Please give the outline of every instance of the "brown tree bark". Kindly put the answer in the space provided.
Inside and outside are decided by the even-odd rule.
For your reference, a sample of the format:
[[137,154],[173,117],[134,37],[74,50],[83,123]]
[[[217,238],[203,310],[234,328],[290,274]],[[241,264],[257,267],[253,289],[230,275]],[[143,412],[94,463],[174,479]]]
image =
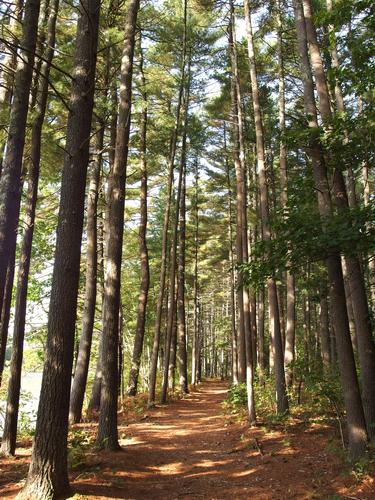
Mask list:
[[231,182],[230,167],[228,157],[226,131],[226,125],[224,121],[223,126],[224,156],[227,185],[228,197],[228,218],[229,246],[230,274],[230,287],[231,309],[231,335],[232,357],[232,383],[237,386],[238,383],[238,348],[237,339],[236,316],[235,280],[235,267],[233,241],[233,199]]
[[320,336],[321,348],[323,367],[324,371],[328,371],[330,367],[331,363],[330,341],[329,322],[329,314],[327,297],[324,292],[320,300],[320,325],[319,332]]
[[166,340],[164,358],[163,376],[160,400],[163,405],[167,402],[168,382],[172,378],[169,376],[170,366],[170,361],[172,361],[171,371],[173,371],[173,353],[175,352],[175,348],[173,348],[174,336],[174,327],[176,308],[176,282],[177,260],[177,246],[179,221],[180,203],[182,187],[183,171],[184,167],[182,162],[180,162],[179,176],[178,179],[175,206],[175,219],[171,243],[170,274],[169,280],[170,286],[169,295],[170,297],[167,321]]
[[[351,303],[353,310],[361,371],[362,385],[362,400],[366,421],[368,434],[371,439],[375,439],[375,346],[372,334],[372,328],[365,286],[360,263],[358,256],[345,256]],[[310,0],[303,0],[303,9],[306,26],[306,31],[312,66],[315,76],[321,115],[326,127],[329,127],[332,119],[332,113],[330,108],[328,87],[315,28],[312,18],[313,13]],[[344,176],[340,168],[336,166],[333,176],[333,202],[339,211],[346,211],[349,206]],[[344,112],[342,96],[338,101],[340,111]]]
[[[265,168],[264,136],[257,78],[257,73],[252,30],[250,5],[248,0],[244,0],[246,26],[248,46],[248,53],[250,68],[250,74],[256,138],[256,147],[260,192],[260,205],[263,237],[266,241],[271,239],[271,232],[269,222],[269,210],[268,191]],[[276,385],[277,413],[283,413],[288,411],[288,400],[286,391],[286,387],[284,367],[284,356],[282,344],[277,289],[275,278],[270,278],[267,282],[268,296],[270,311],[270,327],[272,342],[274,349],[274,362]]]
[[10,316],[11,311],[12,295],[14,280],[15,270],[16,248],[17,233],[16,230],[13,234],[13,238],[10,261],[9,260],[8,266],[5,286],[3,302],[1,310],[0,327],[0,384],[1,386],[5,362]]
[[71,423],[77,423],[81,421],[83,404],[88,373],[95,316],[95,312],[97,291],[97,272],[98,268],[97,245],[97,214],[99,187],[102,164],[102,155],[104,135],[104,124],[100,122],[100,128],[96,135],[96,146],[95,159],[92,164],[89,179],[89,184],[87,196],[87,240],[86,259],[85,263],[86,267],[86,276],[84,306],[82,320],[82,327],[75,370],[70,399],[69,419]]
[[120,92],[114,164],[108,180],[108,212],[106,262],[104,293],[103,316],[102,374],[100,408],[100,413],[97,437],[97,443],[99,447],[110,450],[119,450],[117,422],[118,392],[119,381],[118,364],[119,316],[121,280],[121,268],[124,216],[126,170],[128,156],[131,115],[132,81],[136,25],[139,6],[139,0],[130,0],[127,6],[124,31],[124,41],[120,74]]
[[[234,149],[234,155],[236,171],[237,189],[237,205],[238,219],[240,224],[237,229],[238,237],[237,260],[240,265],[248,262],[248,239],[247,216],[247,195],[244,134],[244,125],[242,111],[241,92],[237,58],[235,19],[233,1],[230,2],[231,16],[231,20],[230,25],[231,35],[229,39],[231,52],[231,60],[233,75],[232,105],[234,113],[233,119],[237,122],[234,125],[234,136],[235,140]],[[238,287],[241,298],[239,302],[240,314],[243,307],[243,337],[245,351],[244,355],[245,367],[245,379],[247,390],[247,394],[248,416],[250,423],[254,423],[256,419],[253,384],[254,370],[253,365],[251,319],[250,300],[248,288],[243,283],[242,274],[240,270]],[[241,338],[238,339],[239,349],[239,364],[238,371],[240,380],[241,374]]]
[[142,107],[140,133],[140,154],[141,176],[141,190],[140,211],[141,217],[139,229],[139,246],[141,266],[141,281],[138,308],[137,321],[132,360],[127,389],[127,395],[132,396],[136,395],[137,389],[145,329],[146,313],[148,295],[150,280],[148,252],[146,234],[147,230],[147,185],[148,179],[146,154],[147,120],[147,101],[146,82],[143,67],[142,47],[140,53],[141,94],[142,100]]
[[78,20],[75,59],[75,72],[72,88],[67,129],[66,153],[62,178],[60,206],[58,222],[55,258],[49,313],[47,342],[40,400],[31,462],[26,484],[20,496],[40,500],[62,496],[70,490],[67,469],[67,439],[69,402],[78,289],[86,178],[89,155],[89,142],[93,104],[100,1],[81,1]]
[[[185,80],[186,60],[186,32],[183,36],[181,71],[181,77],[176,108],[176,116],[174,129],[172,135],[169,159],[168,178],[168,190],[163,223],[161,262],[160,279],[160,286],[157,300],[155,326],[150,366],[149,389],[149,393],[148,402],[149,406],[154,406],[156,397],[156,383],[159,352],[159,348],[161,333],[161,327],[163,311],[163,304],[165,293],[167,269],[168,249],[168,237],[172,199],[172,193],[174,172],[175,160],[180,122],[181,107]],[[187,13],[187,0],[185,0],[185,7],[184,9]]]
[[195,164],[195,205],[194,216],[195,220],[194,241],[194,278],[193,321],[192,348],[191,367],[192,373],[191,378],[191,382],[194,386],[197,381],[198,358],[199,356],[198,349],[199,351],[199,300],[198,296],[199,292],[198,273],[198,259],[199,237],[199,171],[198,169],[199,163],[197,158]]
[[[285,80],[283,38],[282,13],[282,6],[280,0],[277,0],[277,24],[278,46],[279,96],[278,100],[280,141],[279,151],[280,173],[281,195],[281,204],[283,209],[286,209],[288,201],[288,179],[287,156],[287,150],[284,137],[286,129],[285,124]],[[293,384],[293,364],[295,357],[295,281],[293,273],[286,271],[286,322],[285,337],[284,356],[286,385],[289,387]]]
[[28,175],[28,185],[27,200],[25,208],[24,225],[25,229],[23,235],[18,271],[18,278],[15,310],[12,354],[6,411],[1,449],[1,453],[8,455],[15,455],[17,428],[23,353],[27,299],[28,282],[34,227],[39,178],[42,129],[47,105],[49,72],[54,53],[56,20],[59,4],[59,0],[53,0],[49,7],[46,46],[44,53],[44,61],[41,67],[35,109],[35,116],[32,128],[31,139],[31,154]]
[[[181,392],[188,393],[187,362],[186,329],[185,293],[185,249],[186,227],[186,131],[185,133],[182,148],[185,152],[183,162],[183,174],[181,196],[180,204],[179,241],[178,270],[177,310],[178,314],[178,350],[179,372],[179,383]],[[187,124],[185,120],[185,131]]]
[[[347,416],[349,440],[349,451],[352,458],[357,458],[363,455],[366,449],[367,438],[365,421],[352,348],[347,312],[340,254],[338,249],[332,248],[326,260],[328,273],[330,300],[333,313],[333,319],[340,370]],[[319,129],[318,124],[312,75],[308,53],[306,26],[302,5],[299,0],[294,0],[294,6],[298,44],[304,88],[304,99],[305,109],[311,134],[308,150],[311,158],[315,185],[318,195],[318,204],[320,213],[323,219],[332,215],[332,202],[327,177],[327,171],[324,159],[323,150],[317,133]]]
[[8,137],[4,162],[0,179],[0,304],[3,304],[4,293],[8,264],[11,258],[13,237],[12,236],[17,227],[20,209],[21,193],[22,160],[25,141],[26,123],[28,113],[29,95],[32,79],[35,49],[36,45],[40,4],[40,0],[27,0],[25,6],[25,12],[21,42],[21,49],[16,71],[14,86],[14,97],[12,103],[8,131]]

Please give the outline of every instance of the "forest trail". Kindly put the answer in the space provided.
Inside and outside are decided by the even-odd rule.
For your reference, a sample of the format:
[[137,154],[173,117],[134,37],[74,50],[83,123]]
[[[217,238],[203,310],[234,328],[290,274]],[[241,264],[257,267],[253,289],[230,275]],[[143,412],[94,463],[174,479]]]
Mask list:
[[283,500],[339,497],[343,498],[353,496],[365,500],[375,498],[375,483],[372,477],[356,485],[352,477],[342,477],[343,468],[335,455],[327,452],[327,443],[333,430],[320,425],[305,426],[299,422],[283,428],[270,430],[263,427],[249,429],[246,422],[226,413],[221,405],[227,396],[228,382],[206,381],[187,397],[146,413],[141,420],[127,426],[119,426],[119,432],[126,437],[120,441],[124,449],[121,453],[102,455],[93,457],[91,470],[85,466],[85,472],[72,481],[73,490],[87,498],[103,499],[107,498],[124,499],[207,499],[211,500],[253,498],[261,500],[272,499]]
[[[270,499],[353,498],[368,500],[375,498],[375,482],[373,477],[364,477],[360,482],[345,473],[345,467],[335,454],[327,451],[327,445],[333,429],[320,424],[307,424],[293,420],[286,426],[282,425],[267,428],[260,426],[249,430],[246,422],[224,411],[222,404],[226,397],[228,387],[227,383],[218,381],[207,381],[184,399],[176,400],[142,414],[135,422],[129,423],[128,415],[121,416],[119,430],[123,451],[114,453],[99,453],[91,451],[85,454],[83,463],[72,472],[70,477],[76,500],[99,499],[217,499],[255,498],[261,500]],[[27,469],[27,461],[23,460],[30,450],[19,450],[21,456],[1,465],[0,498],[13,498],[20,488]],[[96,424],[79,424],[78,429],[95,431]],[[12,477],[6,475],[7,469],[13,473]],[[15,461],[19,464],[16,472]]]

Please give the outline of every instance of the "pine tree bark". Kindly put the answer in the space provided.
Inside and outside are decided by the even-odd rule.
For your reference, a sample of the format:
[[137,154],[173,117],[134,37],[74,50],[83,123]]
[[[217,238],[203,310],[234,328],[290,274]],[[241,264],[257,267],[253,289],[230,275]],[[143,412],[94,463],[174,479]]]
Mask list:
[[[284,62],[282,12],[281,0],[277,0],[277,25],[278,47],[279,95],[278,103],[279,105],[279,120],[280,142],[279,151],[280,173],[281,195],[281,204],[284,211],[287,207],[288,199],[288,179],[287,156],[287,150],[284,137],[286,129],[285,124],[285,79]],[[286,275],[286,320],[285,339],[284,356],[286,385],[289,387],[293,384],[293,371],[292,367],[295,359],[295,279],[293,273],[287,270]]]
[[[362,384],[363,388],[362,400],[366,421],[368,436],[375,440],[375,347],[365,286],[360,263],[357,256],[345,256],[348,280],[356,330],[356,339],[358,343],[358,349],[361,371]],[[315,29],[312,18],[313,13],[310,0],[303,0],[303,9],[306,26],[306,31],[312,66],[315,76],[321,115],[323,121],[328,128],[332,119],[332,113],[330,105],[328,87]],[[348,209],[349,205],[344,177],[340,168],[336,166],[333,176],[333,202],[340,212]],[[339,108],[344,103],[339,99]],[[345,110],[341,107],[341,113]]]
[[25,487],[19,497],[45,500],[62,496],[70,490],[67,469],[67,439],[69,402],[78,289],[86,178],[89,155],[89,142],[93,104],[100,1],[81,1],[78,20],[75,59],[75,72],[72,88],[67,129],[66,153],[63,170],[54,267],[49,311],[47,343],[40,400],[31,462]]
[[108,180],[108,226],[106,258],[107,258],[104,292],[103,317],[102,373],[99,423],[97,437],[97,443],[99,447],[110,450],[116,450],[120,448],[118,441],[117,416],[119,376],[118,371],[119,312],[120,306],[121,268],[124,218],[126,168],[128,156],[131,114],[132,80],[136,25],[139,6],[139,0],[130,0],[127,6],[124,33],[124,42],[121,65],[119,107],[114,164]]
[[[260,192],[260,205],[263,237],[266,241],[271,240],[271,232],[269,222],[269,212],[268,191],[265,168],[264,138],[262,117],[261,112],[257,76],[251,19],[251,14],[249,0],[244,0],[246,26],[248,46],[248,54],[250,66],[250,74],[256,138],[256,147]],[[275,278],[270,278],[267,282],[268,296],[270,311],[270,326],[272,342],[274,349],[274,361],[276,385],[277,413],[283,413],[289,410],[288,400],[286,391],[286,387],[284,367],[284,356],[282,344],[277,289]]]
[[[236,259],[237,265],[242,263],[243,257],[243,214],[242,210],[244,203],[244,195],[241,160],[239,152],[240,146],[238,116],[238,102],[236,78],[237,56],[235,50],[235,44],[233,28],[233,3],[230,4],[231,12],[230,22],[228,28],[230,57],[232,70],[231,89],[231,115],[233,148],[232,152],[236,176]],[[245,317],[242,288],[242,282],[241,273],[238,271],[237,294],[238,314],[237,329],[237,345],[238,359],[237,374],[239,383],[244,383],[246,380],[246,356],[245,333]]]
[[[156,312],[155,329],[152,350],[150,368],[149,391],[148,403],[150,407],[155,404],[156,390],[156,383],[160,341],[161,333],[161,327],[167,270],[168,244],[168,237],[172,199],[172,194],[174,171],[174,167],[180,122],[181,107],[184,87],[185,83],[186,57],[187,53],[186,38],[186,30],[184,30],[182,48],[181,77],[176,108],[176,119],[171,141],[170,157],[168,173],[168,183],[167,204],[164,215],[163,226],[161,262],[160,281],[160,286],[158,295]],[[187,0],[184,1],[184,20],[187,19]],[[186,26],[186,20],[183,24]]]
[[197,381],[198,357],[199,341],[199,304],[198,295],[199,291],[198,276],[198,259],[199,237],[199,182],[198,159],[196,159],[195,164],[195,210],[194,215],[195,219],[194,242],[194,297],[193,301],[194,305],[193,318],[192,353],[191,363],[191,381],[192,385],[195,385]]
[[233,236],[233,207],[232,192],[230,171],[230,167],[228,159],[226,129],[226,125],[224,121],[223,125],[224,155],[226,175],[228,195],[228,221],[229,243],[229,257],[231,269],[230,270],[230,287],[231,309],[231,334],[232,356],[232,383],[237,386],[238,383],[238,349],[237,340],[236,317],[235,279],[235,264],[234,259]]
[[12,354],[6,411],[1,449],[1,453],[8,455],[15,455],[17,428],[23,353],[23,345],[25,328],[28,282],[35,218],[39,179],[42,130],[47,103],[48,83],[50,68],[54,53],[56,21],[59,4],[59,0],[54,0],[49,7],[46,46],[43,63],[41,67],[35,106],[35,116],[32,128],[31,139],[31,155],[30,160],[27,199],[25,209],[24,224],[25,228],[21,246],[21,251],[18,269],[18,279],[15,309]]
[[[23,6],[24,2],[23,0],[17,0],[14,6],[14,10],[10,12],[9,19],[8,32],[15,36],[11,41],[13,48],[9,48],[3,52],[3,57],[1,63],[2,69],[0,73],[0,110],[4,111],[8,121],[13,94],[14,76],[17,65],[17,41],[15,37],[18,23],[19,25],[22,21]],[[2,172],[5,148],[6,148],[6,139],[0,143],[0,177]]]
[[25,6],[25,12],[21,42],[22,48],[17,66],[14,85],[14,96],[12,101],[5,158],[0,179],[0,304],[3,304],[5,285],[8,265],[12,255],[12,235],[16,230],[20,212],[21,192],[22,160],[25,141],[27,114],[28,115],[29,94],[31,86],[35,51],[37,37],[40,0],[27,0]]
[[11,311],[12,295],[14,280],[15,270],[16,248],[17,233],[16,230],[13,234],[13,239],[10,259],[8,266],[5,286],[3,302],[1,310],[0,329],[0,384],[1,386],[5,362],[10,316]]
[[[332,248],[326,260],[328,275],[330,301],[333,313],[333,325],[334,329],[346,410],[348,427],[350,456],[355,459],[363,455],[366,449],[367,437],[365,421],[350,336],[340,254],[338,249]],[[300,58],[304,89],[304,101],[305,109],[311,134],[308,150],[311,158],[315,185],[318,195],[318,204],[320,213],[323,219],[332,216],[332,202],[327,177],[327,171],[324,159],[323,150],[317,133],[319,129],[318,124],[312,75],[308,53],[307,37],[305,21],[302,5],[299,0],[293,0],[295,14],[298,48]]]
[[[178,275],[178,289],[177,293],[178,309],[178,350],[179,372],[179,383],[181,392],[188,393],[187,364],[186,328],[185,294],[185,249],[186,227],[186,152],[185,153],[183,163],[183,174],[180,207],[180,220],[179,224],[180,228],[179,235]],[[185,143],[182,147],[186,151],[186,132],[184,133]]]
[[179,221],[180,203],[182,187],[183,171],[184,167],[182,161],[180,161],[180,165],[175,205],[175,219],[171,244],[170,273],[169,281],[170,283],[170,299],[168,313],[166,336],[166,343],[164,357],[164,363],[163,376],[160,400],[163,405],[167,402],[168,380],[172,380],[169,375],[170,367],[170,360],[173,365],[173,353],[174,351],[172,343],[174,339],[174,327],[176,308],[176,282],[177,260],[177,245]]
[[96,147],[95,158],[92,164],[89,179],[89,184],[87,196],[87,227],[86,231],[87,235],[86,263],[86,276],[84,306],[82,320],[82,330],[79,344],[78,353],[70,399],[69,419],[71,423],[77,423],[81,421],[84,398],[88,373],[95,316],[96,299],[97,291],[97,272],[98,268],[97,245],[97,217],[98,197],[102,164],[102,155],[104,135],[104,124],[101,122],[99,131],[96,134]]
[[[248,241],[247,218],[247,196],[245,155],[244,132],[244,125],[242,111],[241,93],[237,57],[235,22],[233,2],[230,2],[231,16],[230,28],[231,34],[230,38],[231,60],[233,75],[232,105],[235,113],[233,118],[237,121],[234,126],[234,131],[235,143],[234,150],[238,149],[234,154],[236,171],[237,187],[237,210],[239,214],[240,225],[236,230],[241,233],[238,237],[238,254],[237,259],[239,264],[248,263]],[[250,300],[248,288],[243,283],[242,272],[240,269],[239,276],[239,294],[241,294],[240,308],[243,307],[243,320],[245,375],[244,381],[246,382],[247,392],[248,417],[251,424],[256,422],[253,382],[254,371],[253,362]],[[239,359],[241,364],[241,351],[239,348]],[[242,340],[239,337],[239,346]],[[241,372],[239,367],[239,378]]]
[[147,227],[147,181],[148,183],[146,152],[147,122],[147,101],[146,82],[143,69],[143,56],[141,47],[140,62],[141,85],[142,107],[140,133],[140,153],[141,175],[141,190],[140,211],[141,217],[139,229],[139,245],[141,268],[141,281],[139,298],[136,331],[132,359],[132,363],[126,392],[128,396],[135,396],[137,392],[138,381],[145,330],[146,312],[150,280],[148,250],[146,237]]
[[330,367],[331,361],[329,330],[329,318],[328,303],[327,298],[325,294],[323,294],[320,300],[320,326],[319,330],[320,336],[321,348],[323,367],[324,371],[328,371]]

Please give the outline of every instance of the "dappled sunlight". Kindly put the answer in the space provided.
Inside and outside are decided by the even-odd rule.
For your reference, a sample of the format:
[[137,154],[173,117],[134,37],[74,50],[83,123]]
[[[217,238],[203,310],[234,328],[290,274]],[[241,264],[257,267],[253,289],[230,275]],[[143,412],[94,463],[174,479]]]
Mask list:
[[[369,492],[374,490],[374,479],[370,476],[363,481],[364,487],[363,496],[356,495],[356,489],[343,485],[336,457],[326,451],[327,436],[333,431],[325,425],[315,424],[307,426],[297,421],[291,421],[289,426],[259,427],[249,428],[245,422],[224,413],[221,404],[226,395],[225,384],[217,382],[207,382],[192,396],[171,402],[168,406],[147,411],[147,416],[127,424],[125,412],[120,430],[122,453],[107,452],[98,453],[93,450],[87,453],[84,465],[71,469],[71,483],[76,494],[85,498],[106,499],[170,499],[181,498],[192,499],[207,498],[234,499],[239,498],[282,499],[318,498],[317,491],[356,498],[373,498]],[[6,460],[0,464],[1,471],[9,473],[19,464],[23,468],[22,478],[26,474],[30,449],[20,447],[17,459]],[[0,475],[0,498],[13,498],[23,485],[13,483],[11,488],[2,483]],[[77,429],[95,432],[96,424],[89,423],[77,425]]]

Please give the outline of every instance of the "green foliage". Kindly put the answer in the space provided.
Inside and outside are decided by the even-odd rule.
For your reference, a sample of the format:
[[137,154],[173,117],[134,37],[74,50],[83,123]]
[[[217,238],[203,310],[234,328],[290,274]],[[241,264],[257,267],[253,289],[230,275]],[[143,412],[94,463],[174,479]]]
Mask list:
[[246,407],[247,403],[247,395],[246,384],[242,384],[232,385],[229,390],[228,393],[227,400],[228,404],[237,409],[244,407]]
[[270,241],[259,241],[254,246],[251,262],[241,267],[246,283],[256,288],[265,282],[268,277],[276,277],[286,270],[298,271],[304,264],[324,260],[332,252],[340,251],[346,255],[356,255],[366,252],[372,253],[375,248],[375,227],[373,222],[375,215],[375,210],[373,206],[343,210],[328,218],[322,218],[315,210],[311,211],[291,210],[284,212],[282,216],[274,219],[275,237]]
[[70,468],[74,470],[78,469],[85,465],[86,456],[88,449],[92,447],[95,441],[95,437],[92,432],[83,429],[79,431],[75,429],[69,433],[68,439],[69,443],[68,454],[68,463]]

